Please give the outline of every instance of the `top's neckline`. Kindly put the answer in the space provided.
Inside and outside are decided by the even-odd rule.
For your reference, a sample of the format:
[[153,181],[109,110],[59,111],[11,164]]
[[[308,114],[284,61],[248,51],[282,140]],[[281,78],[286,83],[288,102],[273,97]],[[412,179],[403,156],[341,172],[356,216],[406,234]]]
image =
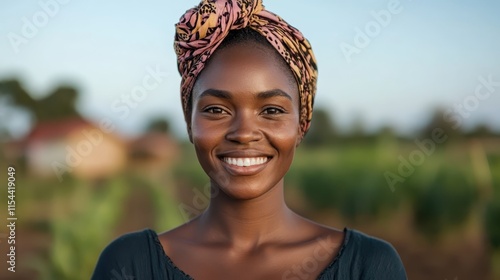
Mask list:
[[[159,239],[158,235],[155,230],[150,229],[146,229],[152,237],[154,242],[158,248],[158,250],[162,252],[163,258],[167,266],[171,267],[174,270],[184,275],[188,280],[194,280],[194,278],[177,266],[166,253]],[[343,231],[344,233],[344,239],[341,247],[333,259],[318,276],[317,279],[321,279],[325,273],[327,273],[335,264],[339,260],[349,241],[352,230],[345,227]]]

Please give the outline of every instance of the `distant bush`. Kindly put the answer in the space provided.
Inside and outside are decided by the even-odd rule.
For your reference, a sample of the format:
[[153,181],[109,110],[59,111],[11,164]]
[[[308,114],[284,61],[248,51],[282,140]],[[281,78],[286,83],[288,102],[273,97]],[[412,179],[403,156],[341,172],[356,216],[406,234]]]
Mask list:
[[458,167],[452,168],[451,166],[439,170],[429,184],[420,187],[413,198],[414,208],[414,221],[418,229],[428,237],[433,238],[437,236],[448,228],[452,228],[462,224],[471,212],[473,205],[477,200],[477,191],[470,179],[466,176],[465,172],[461,172]]
[[391,193],[383,177],[380,168],[377,163],[378,157],[374,150],[361,147],[351,147],[347,146],[341,150],[333,148],[312,149],[302,153],[287,177],[294,181],[302,191],[310,206],[317,210],[334,209],[347,219],[354,220],[360,217],[376,217],[385,209],[393,209],[398,203],[401,198],[401,193]]
[[485,225],[488,238],[490,242],[494,249],[500,250],[500,156],[495,157],[490,158],[493,181],[493,192],[492,196],[487,205],[485,215]]
[[82,182],[76,182],[69,193],[56,195],[52,198],[53,212],[50,229],[53,239],[47,259],[39,260],[38,267],[42,279],[89,279],[101,251],[109,240],[114,229],[120,219],[123,207],[122,202],[129,190],[122,180],[116,179],[108,182],[97,191],[89,185]]

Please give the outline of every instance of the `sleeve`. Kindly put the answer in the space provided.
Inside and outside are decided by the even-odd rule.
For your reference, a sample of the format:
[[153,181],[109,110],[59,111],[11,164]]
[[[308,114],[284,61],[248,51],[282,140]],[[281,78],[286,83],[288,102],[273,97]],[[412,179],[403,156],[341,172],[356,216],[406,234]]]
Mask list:
[[94,280],[122,280],[153,279],[148,275],[147,264],[147,258],[145,250],[147,248],[147,240],[142,232],[135,232],[126,234],[112,241],[101,253],[98,260],[91,279]]
[[365,263],[361,279],[372,280],[377,280],[381,279],[388,280],[406,280],[407,278],[406,272],[400,256],[392,245],[385,241],[373,237],[366,239],[362,247],[364,252],[364,263]]

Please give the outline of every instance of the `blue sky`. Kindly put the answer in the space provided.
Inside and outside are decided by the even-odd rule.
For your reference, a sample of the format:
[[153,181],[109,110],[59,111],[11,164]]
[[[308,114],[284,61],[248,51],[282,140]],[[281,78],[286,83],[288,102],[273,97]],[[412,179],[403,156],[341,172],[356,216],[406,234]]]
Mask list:
[[[439,106],[453,111],[456,106],[467,106],[467,117],[462,117],[466,128],[483,121],[500,131],[500,86],[489,87],[493,91],[484,91],[482,100],[473,100],[476,88],[481,85],[479,77],[500,82],[500,1],[449,0],[437,1],[424,0],[310,1],[287,0],[281,1],[264,0],[265,6],[301,30],[312,43],[319,65],[319,77],[316,105],[329,109],[336,122],[345,128],[355,119],[361,117],[368,129],[373,130],[387,123],[402,132],[409,132],[424,125],[433,109]],[[61,83],[69,83],[77,86],[81,94],[79,109],[86,117],[97,122],[103,119],[110,119],[122,134],[135,134],[151,116],[169,117],[176,132],[184,134],[184,126],[179,97],[179,78],[172,46],[174,25],[184,11],[196,5],[199,1],[159,1],[155,0],[135,1],[107,1],[49,0],[33,1],[0,1],[0,79],[15,77],[20,79],[29,91],[40,97]],[[113,105],[139,85],[152,69],[159,69],[164,74],[155,88],[147,92],[144,98],[125,114],[113,109]],[[26,128],[22,115],[13,116],[0,112],[0,116],[8,120],[9,125],[19,136]],[[348,45],[357,51],[349,57],[341,47]],[[27,37],[24,32],[30,23],[37,29]],[[25,38],[22,43],[12,43],[14,38]],[[375,14],[386,15],[377,21]],[[359,40],[360,36],[367,36],[368,41]]]

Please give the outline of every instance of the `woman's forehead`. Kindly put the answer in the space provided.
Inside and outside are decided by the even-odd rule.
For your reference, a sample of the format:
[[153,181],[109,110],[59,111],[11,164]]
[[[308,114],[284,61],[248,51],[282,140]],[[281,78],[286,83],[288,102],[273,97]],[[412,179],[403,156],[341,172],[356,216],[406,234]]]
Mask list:
[[294,99],[298,99],[298,87],[293,74],[281,57],[272,48],[255,43],[250,42],[248,43],[240,43],[226,47],[216,52],[210,59],[205,68],[198,77],[193,90],[193,98],[196,98],[200,92],[209,88],[232,92],[263,92],[277,89],[289,93]]

